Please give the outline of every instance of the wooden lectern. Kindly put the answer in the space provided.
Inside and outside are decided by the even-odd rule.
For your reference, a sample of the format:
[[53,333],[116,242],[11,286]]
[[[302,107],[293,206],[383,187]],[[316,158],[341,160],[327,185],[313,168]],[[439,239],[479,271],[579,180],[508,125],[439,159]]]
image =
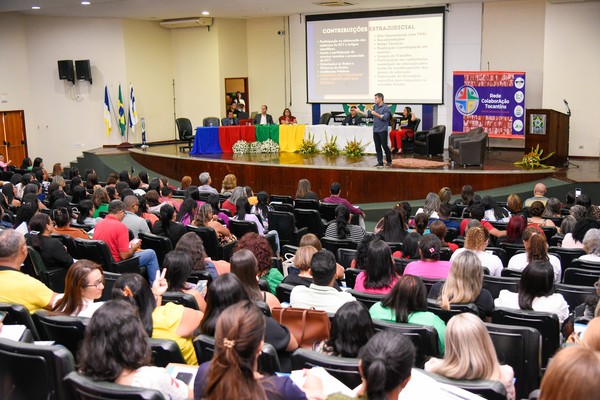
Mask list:
[[539,144],[539,148],[544,151],[544,156],[554,151],[554,155],[543,163],[555,166],[562,166],[567,162],[569,147],[569,115],[563,113],[555,110],[547,109],[527,109],[526,118],[525,152],[528,153]]

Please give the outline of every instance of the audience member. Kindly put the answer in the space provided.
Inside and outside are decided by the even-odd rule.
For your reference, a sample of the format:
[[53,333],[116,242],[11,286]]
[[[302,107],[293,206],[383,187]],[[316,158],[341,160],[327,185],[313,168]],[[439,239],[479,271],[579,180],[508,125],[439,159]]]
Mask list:
[[448,275],[451,265],[450,261],[444,261],[440,260],[441,248],[441,242],[439,238],[432,234],[427,234],[420,239],[418,243],[419,248],[420,260],[409,263],[404,270],[404,274],[408,274],[433,279],[445,279]]
[[60,240],[51,236],[54,231],[53,223],[47,214],[39,213],[32,217],[28,225],[30,234],[27,237],[27,244],[37,251],[40,255],[46,268],[50,270],[59,269],[68,269],[72,265],[74,261],[72,257],[67,251]]
[[463,313],[450,318],[445,335],[446,352],[443,359],[432,358],[425,365],[425,370],[433,372],[451,379],[474,380],[491,380],[500,381],[505,386],[508,400],[514,400],[516,396],[514,384],[514,370],[508,365],[500,365],[490,336],[482,321],[474,315],[469,313]]
[[380,239],[387,242],[402,243],[408,233],[406,228],[406,224],[401,212],[397,209],[393,209],[387,210],[382,220],[381,228],[377,234]]
[[221,194],[226,195],[231,195],[233,190],[237,187],[237,179],[235,175],[233,174],[227,174],[224,178],[222,182]]
[[217,276],[230,272],[230,264],[224,260],[211,260],[206,253],[201,239],[195,232],[188,232],[182,236],[175,247],[175,251],[181,251],[189,254],[192,259],[191,267],[193,271],[199,271],[204,270],[208,271],[214,280]]
[[[67,208],[60,207],[62,208],[57,208],[52,211],[54,221],[56,225],[54,228],[54,233],[80,239],[89,240],[89,236],[87,234],[83,229],[71,227],[71,223],[72,219],[70,214]],[[91,211],[87,210],[88,217]],[[79,210],[80,214],[83,211]]]
[[104,275],[101,266],[91,261],[83,259],[78,261],[71,266],[67,272],[65,284],[64,296],[58,300],[52,309],[53,312],[59,313],[71,316],[85,317],[90,318],[105,302],[95,302],[102,297],[105,281]]
[[527,221],[528,226],[551,227],[555,226],[552,220],[543,218],[542,215],[544,211],[545,205],[540,201],[534,201],[531,205],[529,209],[529,217]]
[[165,276],[168,284],[168,291],[185,293],[193,296],[198,306],[199,310],[204,312],[206,308],[206,304],[203,295],[200,291],[202,287],[198,287],[198,286],[188,282],[192,272],[193,260],[189,253],[175,250],[166,254],[162,266],[167,271]]
[[132,232],[134,237],[138,238],[140,233],[151,233],[146,220],[145,220],[136,214],[137,209],[139,206],[139,202],[138,198],[134,195],[129,195],[124,198],[125,207],[125,215],[122,220],[122,223]]
[[470,250],[476,254],[480,260],[483,267],[488,269],[491,276],[500,276],[503,268],[503,264],[499,257],[491,253],[486,252],[485,250],[488,244],[489,238],[489,234],[485,226],[470,228],[465,239],[464,247],[456,250],[449,261],[453,261],[462,251]]
[[[352,205],[347,199],[340,197],[341,185],[337,182],[333,182],[330,186],[330,196],[323,199],[323,202],[326,203],[343,204],[352,214],[357,215],[363,218],[365,217],[365,212]],[[364,226],[364,220],[363,223]]]
[[583,218],[577,222],[573,228],[572,232],[566,233],[563,239],[562,244],[562,248],[572,248],[570,249],[578,248],[583,249],[584,246],[583,241],[586,234],[588,230],[593,229],[600,229],[600,222],[591,218]]
[[152,284],[154,277],[159,269],[158,261],[155,252],[151,249],[139,250],[141,246],[141,241],[137,239],[129,242],[129,232],[126,225],[122,223],[125,213],[125,204],[118,200],[112,200],[109,206],[108,214],[102,221],[98,222],[94,230],[93,240],[103,240],[108,246],[113,258],[116,262],[136,256],[139,260],[139,264],[147,268],[149,279]]
[[510,194],[507,198],[507,208],[513,217],[514,216],[522,213],[523,209],[522,201],[518,195],[513,193],[514,194]]
[[454,243],[449,243],[445,241],[445,239],[447,232],[447,226],[440,220],[436,220],[431,223],[430,228],[430,233],[436,236],[440,239],[442,249],[443,248],[449,248],[453,252],[458,249],[458,245]]
[[217,213],[217,219],[219,219],[223,222],[226,227],[229,227],[229,216],[220,210],[220,199],[218,194],[210,194],[207,199],[207,203],[211,205],[212,209]]
[[212,184],[212,180],[210,175],[209,172],[202,172],[199,176],[200,185],[202,186],[198,187],[198,191],[202,193],[209,193],[218,194],[217,190],[211,186]]
[[184,226],[189,225],[196,218],[197,212],[199,205],[197,201],[192,198],[187,198],[189,199],[184,200],[180,207],[179,211],[177,212],[175,220],[180,223]]
[[507,268],[511,270],[519,271],[523,271],[530,262],[536,260],[543,260],[551,262],[554,272],[554,282],[559,284],[561,277],[561,261],[554,254],[548,254],[548,245],[544,233],[540,232],[539,228],[529,227],[524,230],[522,238],[526,253],[517,253],[510,258]]
[[403,243],[402,250],[399,256],[405,259],[420,259],[419,246],[420,239],[423,237],[417,231],[413,231],[407,235]]
[[206,203],[199,207],[196,217],[192,224],[193,225],[201,227],[209,227],[215,230],[218,238],[221,243],[227,243],[235,241],[235,237],[231,233],[225,226],[214,219],[213,209],[210,204]]
[[528,198],[524,202],[524,207],[531,207],[531,206],[535,201],[539,201],[543,203],[543,207],[545,205],[548,200],[548,199],[545,195],[547,191],[546,185],[542,183],[538,183],[534,186],[533,193],[533,197]]
[[445,323],[435,314],[427,310],[428,306],[427,297],[427,289],[419,277],[405,274],[401,276],[390,292],[384,297],[382,301],[376,303],[370,308],[369,312],[372,318],[389,322],[404,323],[433,326],[437,330],[440,351],[442,355],[445,349],[444,338],[446,327]]
[[[309,233],[302,236],[299,243],[299,247],[308,246],[312,246],[318,251],[323,249],[321,242],[317,236],[311,233]],[[336,262],[336,280],[340,279],[340,280],[344,278],[345,271],[343,266]],[[339,286],[336,281],[334,287],[339,290]],[[309,266],[310,268],[310,261]],[[365,255],[366,258],[366,252]]]
[[154,225],[151,233],[169,238],[170,242],[174,248],[182,236],[187,233],[187,231],[184,225],[176,222],[176,215],[174,207],[169,204],[164,204],[160,209],[160,218]]
[[233,218],[235,220],[246,221],[250,221],[255,223],[257,230],[260,235],[265,235],[265,228],[261,221],[257,215],[251,212],[251,208],[247,198],[243,197],[239,197],[235,203],[236,207],[236,212]]
[[26,243],[22,234],[12,229],[4,229],[0,231],[0,302],[15,304],[21,304],[32,313],[40,309],[51,309],[55,302],[60,297],[40,281],[20,271],[28,253]]
[[241,281],[250,299],[254,301],[261,301],[267,304],[271,310],[276,307],[281,307],[279,300],[271,293],[261,290],[258,284],[258,269],[257,260],[250,250],[242,249],[235,252],[231,257],[230,261],[231,273],[235,274]]
[[507,243],[518,244],[522,243],[522,234],[526,227],[526,220],[524,216],[520,215],[513,215],[509,220],[506,229],[506,236],[497,239],[499,243]]
[[452,213],[452,210],[454,206],[449,203],[445,203],[440,205],[439,212],[438,210],[439,221],[443,222],[446,225],[447,229],[455,229],[458,233],[460,230],[460,225],[458,221],[449,219]]
[[330,223],[327,227],[325,232],[325,236],[337,239],[344,239],[351,240],[355,242],[359,242],[365,236],[366,232],[361,226],[351,224],[351,214],[348,208],[343,204],[339,204],[335,210],[335,222]]
[[231,196],[222,202],[221,208],[230,211],[231,215],[235,215],[236,211],[236,203],[238,199],[246,197],[245,191],[243,187],[238,186],[233,189]]
[[258,262],[258,277],[266,280],[269,286],[270,291],[272,294],[276,294],[276,287],[282,282],[284,277],[277,268],[272,268],[273,251],[268,241],[261,235],[254,233],[248,233],[238,241],[234,249],[235,252],[241,249],[246,249],[251,251],[255,256]]
[[257,203],[251,207],[250,212],[256,215],[260,220],[265,230],[268,230],[268,213],[275,210],[271,205],[269,205],[268,199],[269,201],[269,196],[266,192],[262,191],[257,194]]
[[566,320],[569,315],[569,307],[563,296],[559,293],[554,293],[554,274],[552,266],[550,262],[545,260],[534,260],[529,263],[527,267],[523,270],[518,287],[518,293],[511,292],[507,290],[501,290],[499,296],[494,302],[496,307],[503,307],[526,310],[531,310],[556,313],[561,324]]
[[375,239],[370,243],[365,266],[365,270],[359,273],[356,279],[354,290],[361,292],[376,294],[386,294],[391,290],[398,278],[395,268],[394,262],[392,260],[390,248],[387,243],[379,239]]
[[292,291],[290,297],[290,303],[292,307],[307,308],[313,307],[318,310],[323,310],[328,312],[335,313],[344,304],[355,299],[351,294],[343,292],[339,292],[332,286],[335,280],[336,264],[334,255],[329,250],[321,250],[313,255],[311,262],[311,274],[313,277],[313,283],[308,287],[301,285],[295,287]]
[[103,213],[108,212],[108,206],[110,202],[106,188],[99,187],[94,189],[94,192],[92,197],[92,201],[94,205],[95,209],[94,213],[93,218],[99,218],[102,211]]
[[600,229],[592,228],[587,231],[584,237],[583,242],[583,249],[587,254],[579,257],[580,260],[598,262],[600,262]]
[[439,217],[438,213],[441,202],[439,196],[435,193],[429,192],[426,197],[424,206],[416,211],[416,215],[421,213],[425,213],[428,219],[438,219]]
[[282,283],[293,285],[303,285],[308,287],[314,282],[310,272],[310,268],[312,257],[318,250],[312,246],[301,246],[296,251],[293,258],[293,266],[299,270],[299,273],[290,273],[283,279]]
[[442,309],[450,310],[452,304],[464,304],[473,303],[477,306],[480,318],[483,319],[491,316],[491,313],[494,308],[494,300],[491,294],[487,289],[483,288],[483,270],[480,259],[471,251],[464,251],[453,260],[451,269],[445,282],[443,281],[435,283],[428,294],[428,298],[435,299]]
[[579,221],[586,217],[587,211],[585,207],[580,205],[573,205],[569,210],[569,215],[574,217],[577,221]]
[[488,221],[508,222],[510,214],[507,210],[499,206],[495,200],[490,196],[485,196],[481,199],[481,203],[484,207],[484,219]]
[[558,198],[552,197],[553,198],[549,198],[546,204],[542,217],[551,218],[562,218],[561,210],[562,206],[562,204]]
[[309,180],[304,178],[299,180],[295,196],[296,199],[306,199],[319,200],[318,196],[315,192],[311,191],[311,185]]
[[429,219],[426,213],[420,212],[422,213],[417,213],[414,218],[414,229],[410,232],[415,231],[421,235],[428,234],[429,232],[428,226],[429,224]]
[[[481,226],[486,228],[490,235],[497,237],[501,237],[506,235],[506,231],[495,228],[490,222],[485,220],[484,217],[485,210],[483,205],[480,203],[473,203],[469,208],[469,215],[470,219],[475,219],[480,221]],[[466,226],[470,220],[467,218],[463,218],[460,225],[461,235],[466,235]]]
[[365,305],[360,302],[356,301],[346,303],[339,308],[332,319],[331,324],[330,338],[314,345],[314,350],[329,355],[342,357],[357,358],[361,350],[375,333],[373,322]]
[[123,301],[108,301],[94,314],[87,328],[80,352],[79,367],[80,372],[96,381],[106,381],[124,385],[158,390],[167,398],[175,400],[183,400],[192,397],[191,389],[185,383],[173,378],[162,368],[150,366],[152,356],[148,341],[148,337],[141,320],[135,307]]

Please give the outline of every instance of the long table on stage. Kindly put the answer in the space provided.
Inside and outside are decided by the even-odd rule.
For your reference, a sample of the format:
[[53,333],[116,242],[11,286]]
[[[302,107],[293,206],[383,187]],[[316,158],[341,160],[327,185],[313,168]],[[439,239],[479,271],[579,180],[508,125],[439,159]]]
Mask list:
[[316,125],[261,125],[255,126],[251,125],[216,127],[197,127],[193,146],[190,155],[233,153],[232,147],[235,142],[242,140],[249,142],[257,141],[261,142],[270,139],[279,144],[281,152],[296,152],[300,147],[303,139],[313,136],[320,149],[328,141],[336,136],[338,148],[343,149],[349,141],[356,140],[360,141],[365,148],[365,153],[374,155],[375,149],[372,138],[372,127],[364,126]]

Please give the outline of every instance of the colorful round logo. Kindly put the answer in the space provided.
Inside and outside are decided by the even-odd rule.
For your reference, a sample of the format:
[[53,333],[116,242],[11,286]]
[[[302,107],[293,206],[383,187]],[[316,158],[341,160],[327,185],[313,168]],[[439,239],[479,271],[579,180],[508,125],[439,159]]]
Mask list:
[[515,132],[521,132],[523,128],[523,122],[520,120],[515,120],[513,123],[513,128]]
[[477,91],[474,87],[470,86],[462,86],[456,93],[454,101],[456,108],[460,114],[465,115],[470,115],[474,113],[477,109],[479,104],[479,96]]
[[524,98],[524,94],[523,92],[519,90],[520,91],[515,92],[514,98],[517,103],[519,103],[523,102]]
[[524,87],[525,81],[523,77],[517,77],[514,82],[514,84],[517,89],[521,89]]
[[519,105],[514,108],[514,113],[515,117],[519,118],[523,116],[523,114],[524,110],[522,106]]

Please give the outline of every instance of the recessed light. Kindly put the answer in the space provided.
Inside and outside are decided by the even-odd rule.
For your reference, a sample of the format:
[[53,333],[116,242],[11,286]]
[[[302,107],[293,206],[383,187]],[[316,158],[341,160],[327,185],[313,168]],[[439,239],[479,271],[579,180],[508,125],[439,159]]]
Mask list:
[[200,14],[205,15],[210,15],[210,12],[208,11],[202,11],[202,13]]
[[81,4],[84,5],[89,5],[92,3],[89,1],[81,1]]
[[34,10],[38,10],[42,8],[39,6],[32,6],[31,8]]

